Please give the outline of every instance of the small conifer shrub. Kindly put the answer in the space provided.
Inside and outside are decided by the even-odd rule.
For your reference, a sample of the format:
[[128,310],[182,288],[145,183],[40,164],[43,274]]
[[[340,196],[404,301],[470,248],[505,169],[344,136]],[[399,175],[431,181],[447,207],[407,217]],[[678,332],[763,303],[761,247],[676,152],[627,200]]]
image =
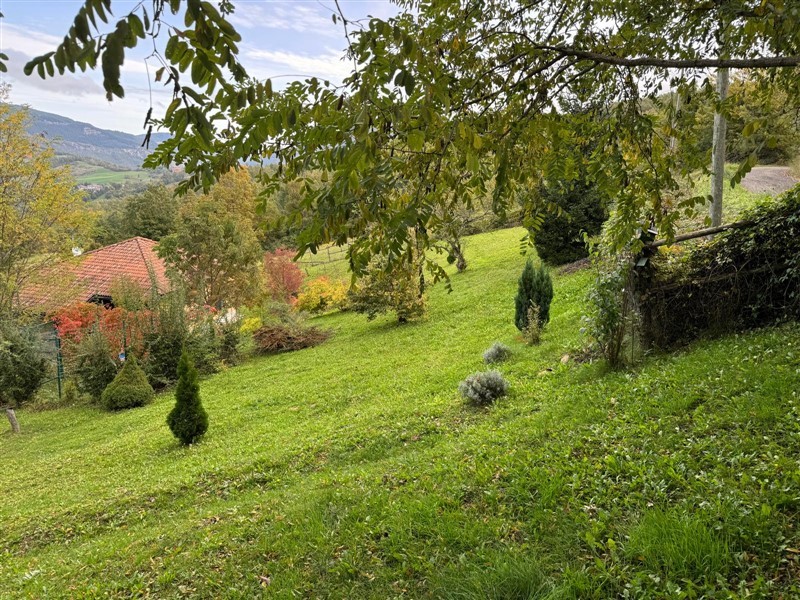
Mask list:
[[507,394],[508,390],[508,383],[503,377],[501,373],[495,370],[475,373],[469,376],[459,384],[459,391],[464,398],[474,404],[481,405],[487,405],[492,403],[497,399]]
[[506,361],[511,355],[511,349],[507,346],[498,342],[495,343],[483,353],[483,359],[486,364],[491,364]]
[[528,326],[529,309],[533,304],[539,308],[538,318],[541,328],[549,321],[549,314],[550,306],[553,296],[553,288],[551,276],[547,268],[542,264],[534,266],[533,261],[529,258],[519,280],[518,290],[515,300],[515,325],[521,331],[525,331]]
[[151,401],[154,397],[155,393],[147,378],[146,374],[139,365],[134,355],[129,355],[122,368],[113,380],[102,393],[101,401],[108,410],[119,410],[143,406]]
[[183,351],[178,367],[178,381],[175,394],[177,402],[167,418],[167,423],[175,437],[184,445],[188,445],[197,441],[208,430],[208,415],[201,403],[199,391],[198,373],[186,351]]

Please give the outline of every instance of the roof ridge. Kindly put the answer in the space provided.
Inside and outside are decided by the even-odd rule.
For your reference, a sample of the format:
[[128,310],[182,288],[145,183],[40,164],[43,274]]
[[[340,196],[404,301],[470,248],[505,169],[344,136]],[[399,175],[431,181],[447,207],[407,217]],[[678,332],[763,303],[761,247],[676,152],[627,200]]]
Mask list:
[[79,256],[84,256],[96,253],[100,251],[109,249],[114,247],[132,242],[136,243],[141,253],[141,248],[139,244],[139,240],[145,240],[150,242],[157,243],[156,241],[142,236],[136,236],[105,246],[86,252]]
[[[136,243],[138,249],[143,261],[149,272],[152,267],[142,247],[140,240],[147,239],[137,235],[134,239]],[[147,241],[152,241],[151,239]]]

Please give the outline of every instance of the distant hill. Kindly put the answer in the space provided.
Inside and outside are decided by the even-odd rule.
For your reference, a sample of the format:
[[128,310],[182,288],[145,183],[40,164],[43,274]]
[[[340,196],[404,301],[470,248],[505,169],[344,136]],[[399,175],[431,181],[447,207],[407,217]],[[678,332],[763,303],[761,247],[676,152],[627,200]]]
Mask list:
[[[138,169],[142,167],[142,162],[157,144],[169,138],[169,133],[152,133],[149,150],[141,146],[145,135],[136,135],[98,128],[88,123],[79,122],[56,114],[29,109],[30,119],[28,131],[33,134],[41,134],[50,141],[62,164],[83,161],[123,169]],[[74,157],[74,161],[70,159],[65,157]]]

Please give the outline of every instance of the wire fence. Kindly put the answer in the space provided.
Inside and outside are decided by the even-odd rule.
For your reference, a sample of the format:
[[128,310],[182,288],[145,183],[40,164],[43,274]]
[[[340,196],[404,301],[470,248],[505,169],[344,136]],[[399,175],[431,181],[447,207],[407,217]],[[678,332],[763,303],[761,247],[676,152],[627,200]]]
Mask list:
[[329,246],[321,250],[316,254],[308,254],[299,260],[298,264],[306,268],[335,263],[347,260],[347,246]]
[[63,389],[66,376],[60,337],[54,323],[50,322],[39,326],[39,336],[42,341],[42,347],[43,353],[51,367],[52,376],[45,382],[55,382],[56,387],[59,400],[62,400]]

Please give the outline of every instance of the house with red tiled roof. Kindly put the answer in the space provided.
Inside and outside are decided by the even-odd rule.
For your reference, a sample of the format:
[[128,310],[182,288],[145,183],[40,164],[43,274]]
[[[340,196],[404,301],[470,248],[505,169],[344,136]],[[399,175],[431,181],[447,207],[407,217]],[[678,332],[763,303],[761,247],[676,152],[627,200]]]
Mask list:
[[151,293],[154,284],[158,293],[165,293],[170,288],[164,263],[155,250],[157,242],[143,237],[136,237],[94,250],[44,269],[41,278],[20,290],[19,299],[20,305],[27,308],[43,307],[50,310],[79,302],[90,302],[113,305],[112,288],[117,282],[123,279],[140,287],[144,293]]

